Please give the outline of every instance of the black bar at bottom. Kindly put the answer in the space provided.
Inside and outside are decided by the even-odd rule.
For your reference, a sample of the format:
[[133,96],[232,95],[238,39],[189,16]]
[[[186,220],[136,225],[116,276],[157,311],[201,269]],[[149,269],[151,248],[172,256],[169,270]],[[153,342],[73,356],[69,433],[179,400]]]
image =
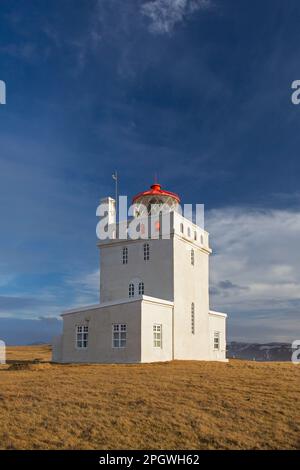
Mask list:
[[286,469],[287,464],[299,463],[300,451],[197,451],[193,450],[179,451],[164,450],[142,451],[119,450],[83,451],[72,450],[64,451],[44,451],[0,451],[0,467],[3,469],[5,464],[11,465],[15,464],[19,466],[30,465],[30,467],[40,467],[46,464],[51,466],[65,463],[74,467],[96,467],[100,468],[106,466],[134,469],[142,466],[163,465],[173,466],[178,464],[201,468],[205,465],[217,463],[228,464],[269,464],[273,462],[284,465]]

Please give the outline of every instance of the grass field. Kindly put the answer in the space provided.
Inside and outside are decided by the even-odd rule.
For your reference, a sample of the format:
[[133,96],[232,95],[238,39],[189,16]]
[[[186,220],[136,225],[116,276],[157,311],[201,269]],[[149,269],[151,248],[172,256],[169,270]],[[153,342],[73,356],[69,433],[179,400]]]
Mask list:
[[[287,363],[256,363],[233,360],[228,363],[180,362],[139,365],[52,365],[48,362],[50,358],[50,348],[45,346],[8,348],[8,364],[0,367],[0,449],[281,449],[300,449],[300,402],[299,397],[300,367]],[[38,364],[25,362],[35,360],[46,362]],[[17,366],[14,362],[26,361]]]

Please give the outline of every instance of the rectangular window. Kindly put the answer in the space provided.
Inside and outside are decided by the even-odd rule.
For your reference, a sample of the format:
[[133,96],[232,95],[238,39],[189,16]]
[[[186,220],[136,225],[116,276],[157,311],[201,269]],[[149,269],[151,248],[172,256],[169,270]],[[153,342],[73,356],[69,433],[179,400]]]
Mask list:
[[191,305],[191,333],[194,334],[195,334],[195,307],[193,302]]
[[88,344],[88,326],[84,325],[77,325],[76,328],[76,347],[81,349],[82,348],[87,348]]
[[127,335],[127,325],[125,324],[113,324],[112,327],[112,342],[113,348],[124,348],[126,347]]
[[145,244],[144,245],[144,260],[147,261],[150,259],[150,247],[148,243],[147,243]]
[[219,350],[220,348],[220,332],[214,332],[214,350]]
[[124,247],[122,251],[122,263],[124,264],[128,264],[128,248],[126,247]]
[[153,344],[155,348],[162,348],[162,325],[160,324],[154,324],[153,327]]

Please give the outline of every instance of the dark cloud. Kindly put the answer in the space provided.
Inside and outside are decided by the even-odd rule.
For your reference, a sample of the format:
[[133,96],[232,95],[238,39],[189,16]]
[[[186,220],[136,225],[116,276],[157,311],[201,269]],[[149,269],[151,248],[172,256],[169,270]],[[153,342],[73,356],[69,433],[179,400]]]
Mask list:
[[250,288],[243,286],[241,286],[232,282],[228,280],[223,280],[225,281],[221,281],[216,285],[214,285],[210,287],[210,291],[211,295],[215,296],[220,295],[227,296],[235,291],[242,291],[247,290]]
[[219,288],[225,290],[229,290],[227,289],[234,290],[247,290],[248,288],[244,286],[240,286],[231,282],[232,281],[226,280],[224,281],[220,281],[218,285]]

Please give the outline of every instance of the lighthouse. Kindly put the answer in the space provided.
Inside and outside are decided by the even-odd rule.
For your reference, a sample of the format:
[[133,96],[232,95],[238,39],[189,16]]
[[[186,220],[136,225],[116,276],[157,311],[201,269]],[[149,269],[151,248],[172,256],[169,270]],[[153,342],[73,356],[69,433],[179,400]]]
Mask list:
[[[226,313],[211,311],[209,303],[209,259],[211,251],[208,232],[181,214],[181,200],[178,194],[167,190],[155,181],[150,188],[137,194],[132,198],[133,216],[130,220],[116,224],[115,200],[109,197],[105,199],[108,205],[108,223],[111,227],[107,232],[113,235],[97,242],[100,253],[100,304],[71,309],[62,313],[63,323],[63,334],[56,339],[53,350],[53,360],[57,362],[102,363],[139,363],[176,360],[207,360],[226,361]],[[130,223],[135,227],[135,236],[130,236]],[[117,236],[124,231],[129,234],[126,238]]]

